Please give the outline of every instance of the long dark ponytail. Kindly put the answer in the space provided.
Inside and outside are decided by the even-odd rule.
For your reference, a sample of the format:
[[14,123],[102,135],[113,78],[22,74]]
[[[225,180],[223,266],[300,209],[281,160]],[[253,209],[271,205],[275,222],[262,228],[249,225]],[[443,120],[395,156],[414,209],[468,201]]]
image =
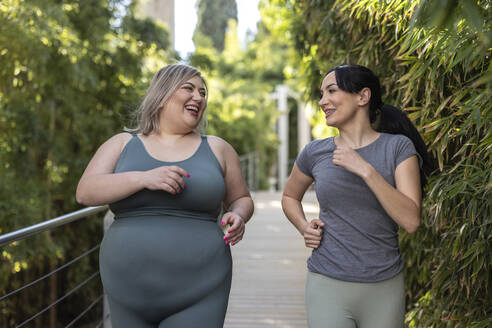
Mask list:
[[428,176],[433,169],[433,164],[429,157],[425,143],[417,130],[405,113],[399,109],[393,106],[382,103],[380,82],[378,77],[369,69],[360,65],[344,65],[338,66],[330,70],[327,74],[335,72],[337,84],[340,89],[350,93],[358,93],[364,88],[368,88],[372,91],[369,106],[369,118],[376,131],[385,133],[406,135],[412,141],[423,162],[421,169],[421,184],[424,189]]

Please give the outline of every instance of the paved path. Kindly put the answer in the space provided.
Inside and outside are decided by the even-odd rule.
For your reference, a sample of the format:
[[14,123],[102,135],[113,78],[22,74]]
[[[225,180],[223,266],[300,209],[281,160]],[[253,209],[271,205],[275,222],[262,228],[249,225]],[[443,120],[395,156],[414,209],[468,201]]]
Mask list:
[[[255,214],[247,225],[244,240],[232,247],[232,251],[234,264],[231,294],[224,328],[254,328],[267,327],[290,328],[303,328],[307,327],[304,304],[304,291],[306,271],[306,260],[310,252],[304,245],[302,237],[286,218],[282,211],[280,201],[281,193],[258,192],[254,195],[255,205]],[[308,218],[316,218],[319,211],[315,199],[314,193],[308,192],[305,197],[303,203]]]

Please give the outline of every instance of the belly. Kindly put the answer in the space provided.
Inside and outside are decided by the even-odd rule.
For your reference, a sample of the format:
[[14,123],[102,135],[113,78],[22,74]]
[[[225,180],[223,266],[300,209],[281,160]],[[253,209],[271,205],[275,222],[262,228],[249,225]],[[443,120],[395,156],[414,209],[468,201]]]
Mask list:
[[[101,277],[106,293],[115,299],[125,302],[138,303],[140,299],[162,303],[177,299],[183,294],[183,288],[192,291],[189,298],[200,298],[209,293],[230,278],[232,263],[229,246],[225,245],[222,231],[215,222],[181,218],[150,216],[143,216],[134,218],[117,219],[106,233],[101,245],[100,256]],[[182,300],[188,302],[194,300]]]

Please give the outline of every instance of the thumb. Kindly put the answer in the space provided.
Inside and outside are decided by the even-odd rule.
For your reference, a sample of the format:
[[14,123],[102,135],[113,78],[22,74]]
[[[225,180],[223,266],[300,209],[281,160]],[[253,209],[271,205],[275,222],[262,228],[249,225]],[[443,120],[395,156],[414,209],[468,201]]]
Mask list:
[[323,227],[325,225],[324,222],[318,219],[313,219],[310,223],[311,227],[315,229],[319,227]]
[[223,226],[227,224],[232,224],[233,222],[232,218],[231,217],[230,213],[225,213],[223,217],[222,216],[221,225]]

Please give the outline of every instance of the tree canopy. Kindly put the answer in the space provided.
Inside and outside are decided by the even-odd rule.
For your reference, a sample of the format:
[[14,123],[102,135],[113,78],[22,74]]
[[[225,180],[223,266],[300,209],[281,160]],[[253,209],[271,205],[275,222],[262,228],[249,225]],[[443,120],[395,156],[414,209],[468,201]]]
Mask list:
[[235,20],[237,23],[237,5],[235,0],[198,0],[198,22],[193,39],[196,44],[212,46],[219,51],[224,50],[225,42],[225,36],[228,29],[229,20]]

